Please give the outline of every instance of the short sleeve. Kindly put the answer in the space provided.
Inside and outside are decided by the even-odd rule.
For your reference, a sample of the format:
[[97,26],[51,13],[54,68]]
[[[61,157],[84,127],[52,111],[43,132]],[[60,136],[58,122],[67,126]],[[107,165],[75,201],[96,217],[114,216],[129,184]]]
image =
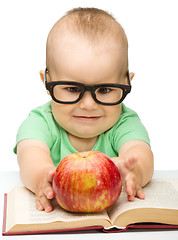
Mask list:
[[17,154],[17,144],[21,141],[25,139],[36,139],[41,141],[45,143],[49,148],[50,149],[52,145],[52,139],[50,131],[50,127],[47,120],[46,122],[46,119],[48,114],[44,113],[37,109],[31,111],[27,119],[23,121],[23,122],[19,128],[17,133],[16,140],[16,144],[13,150],[15,154],[16,152]]
[[146,142],[150,147],[150,141],[146,128],[145,128],[137,114],[137,113],[130,109],[125,107],[124,103],[122,106],[122,110],[121,115],[118,122],[117,123],[114,128],[113,139],[113,146],[116,151],[119,152],[120,147],[125,143],[129,141],[136,140],[140,140]]

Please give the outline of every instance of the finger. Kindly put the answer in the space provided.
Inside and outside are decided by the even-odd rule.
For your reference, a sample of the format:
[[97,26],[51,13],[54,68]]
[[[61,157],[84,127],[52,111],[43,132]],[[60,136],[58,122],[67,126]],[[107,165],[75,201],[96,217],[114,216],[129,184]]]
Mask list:
[[38,201],[36,201],[39,207],[40,205],[41,203],[41,205],[45,211],[46,212],[51,212],[52,211],[52,207],[50,201],[50,199],[49,201],[45,195],[43,195],[38,199],[36,200]]
[[50,184],[46,186],[43,190],[44,196],[45,194],[48,199],[52,199],[54,196],[54,192],[52,188],[52,185]]
[[135,186],[131,187],[133,188],[129,187],[128,188],[127,192],[128,196],[128,200],[130,201],[134,201],[135,199],[136,193]]
[[128,195],[128,201],[132,201],[132,203],[135,199],[135,196],[133,195]]
[[47,175],[47,182],[48,182],[43,190],[44,194],[46,195],[48,199],[52,199],[54,196],[54,194],[52,186],[52,182],[55,172],[55,170],[50,170]]
[[43,211],[44,209],[40,202],[38,201],[40,200],[36,200],[36,207],[39,211]]
[[131,201],[133,201],[136,194],[136,181],[135,174],[134,176],[131,172],[130,174],[128,174],[125,180],[125,188],[128,196],[128,200]]
[[134,193],[133,189],[129,186],[127,187],[126,188],[126,192],[128,196],[130,196],[134,195]]
[[134,201],[135,197],[135,192],[133,186],[131,187],[132,186],[128,186],[126,190],[128,197],[128,201]]
[[135,189],[135,185],[134,181],[133,181],[129,179],[130,180],[127,180],[125,184],[126,184],[125,187],[126,191],[128,196],[135,196],[136,192]]
[[143,191],[141,190],[143,189],[139,189],[136,194],[136,196],[140,199],[145,199],[145,195]]
[[48,182],[52,182],[55,172],[54,170],[50,170],[47,175],[47,178]]

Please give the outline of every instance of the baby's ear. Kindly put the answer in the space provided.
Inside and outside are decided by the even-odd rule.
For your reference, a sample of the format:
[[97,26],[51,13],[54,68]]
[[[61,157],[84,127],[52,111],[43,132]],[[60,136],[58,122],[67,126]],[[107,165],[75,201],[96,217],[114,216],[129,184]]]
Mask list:
[[130,72],[130,79],[132,80],[135,75],[133,72]]
[[44,83],[44,70],[40,70],[40,77],[43,83]]
[[[44,75],[44,70],[40,70],[40,77],[43,83],[44,84],[45,84]],[[49,91],[47,89],[47,94],[50,95]]]

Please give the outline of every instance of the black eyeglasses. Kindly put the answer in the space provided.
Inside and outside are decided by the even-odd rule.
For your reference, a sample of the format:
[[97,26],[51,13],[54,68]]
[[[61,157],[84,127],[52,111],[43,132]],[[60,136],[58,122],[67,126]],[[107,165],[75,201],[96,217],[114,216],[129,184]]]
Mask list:
[[48,90],[53,100],[58,103],[65,104],[74,104],[80,101],[86,91],[90,91],[93,98],[95,102],[100,104],[103,105],[116,105],[121,103],[125,98],[128,93],[130,93],[131,89],[130,77],[129,70],[127,73],[127,77],[128,85],[117,84],[109,83],[104,84],[88,85],[77,82],[69,81],[59,81],[47,82],[46,73],[48,72],[47,67],[45,70],[44,77],[46,89]]

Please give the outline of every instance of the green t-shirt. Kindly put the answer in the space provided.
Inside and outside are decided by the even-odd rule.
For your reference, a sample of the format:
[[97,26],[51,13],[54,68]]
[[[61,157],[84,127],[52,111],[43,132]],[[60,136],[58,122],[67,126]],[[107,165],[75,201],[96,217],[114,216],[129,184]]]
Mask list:
[[[42,141],[49,147],[50,151],[51,157],[55,166],[57,166],[61,159],[70,153],[77,152],[71,144],[68,137],[67,133],[55,120],[52,113],[51,106],[51,102],[49,102],[44,105],[37,108],[31,111],[28,117],[21,125],[18,131],[16,139],[16,145],[14,148],[14,152],[17,153],[17,143],[25,139],[37,139]],[[132,110],[128,108],[122,103],[122,108],[120,117],[116,124],[110,129],[99,136],[95,145],[92,150],[100,151],[106,154],[111,157],[117,157],[120,147],[125,143],[132,140],[140,140],[144,141],[150,145],[148,134],[145,128],[141,122],[137,114]]]

